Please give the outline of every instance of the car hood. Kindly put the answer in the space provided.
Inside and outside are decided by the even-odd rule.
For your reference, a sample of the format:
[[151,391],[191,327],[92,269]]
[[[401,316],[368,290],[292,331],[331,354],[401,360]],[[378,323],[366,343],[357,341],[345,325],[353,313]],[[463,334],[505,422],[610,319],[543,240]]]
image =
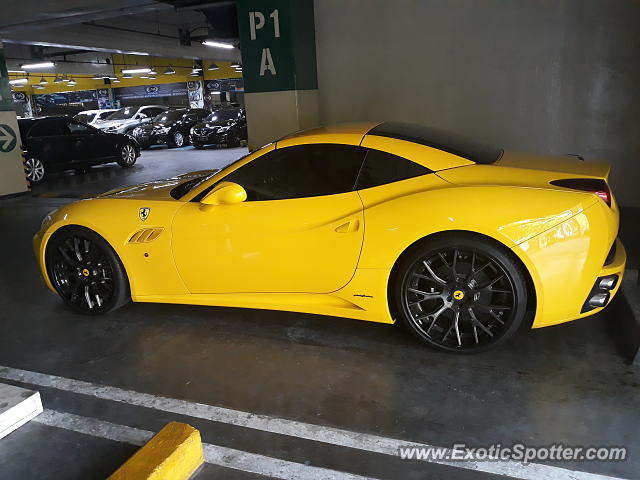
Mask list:
[[122,120],[106,120],[100,123],[100,128],[109,128],[107,127],[122,125],[135,123],[139,121],[140,120],[132,119],[124,119]]
[[211,122],[202,122],[195,125],[194,128],[214,128],[228,126],[233,126],[233,124],[231,124],[226,121],[215,121]]
[[172,198],[170,192],[173,188],[182,183],[189,180],[209,175],[218,171],[217,169],[211,169],[192,172],[166,179],[154,181],[108,191],[98,196],[98,198],[146,199],[153,200],[159,200]]

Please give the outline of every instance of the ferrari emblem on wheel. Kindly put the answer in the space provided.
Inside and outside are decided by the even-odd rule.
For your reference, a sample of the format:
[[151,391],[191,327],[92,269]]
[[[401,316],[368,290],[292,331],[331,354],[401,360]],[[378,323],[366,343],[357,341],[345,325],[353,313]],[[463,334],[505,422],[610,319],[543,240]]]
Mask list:
[[141,207],[139,210],[139,216],[140,220],[145,221],[148,217],[150,213],[150,208],[146,207]]
[[464,292],[460,290],[456,290],[453,294],[453,297],[457,300],[462,300],[464,297]]

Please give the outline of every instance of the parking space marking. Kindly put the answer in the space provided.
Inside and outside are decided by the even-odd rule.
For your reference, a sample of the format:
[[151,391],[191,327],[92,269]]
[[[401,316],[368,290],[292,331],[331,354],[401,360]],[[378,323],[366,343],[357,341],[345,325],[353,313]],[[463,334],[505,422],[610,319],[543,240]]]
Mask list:
[[[266,415],[258,414],[154,395],[57,376],[8,367],[0,366],[0,378],[91,396],[98,398],[157,410],[217,422],[344,447],[388,455],[397,456],[400,448],[414,447],[431,449],[442,447],[313,424]],[[553,480],[624,480],[616,477],[566,469],[548,465],[532,463],[525,464],[514,461],[451,461],[436,459],[429,459],[424,462],[444,465],[525,480],[538,480],[542,478]]]
[[[203,443],[205,462],[224,467],[284,480],[315,480],[320,478],[324,480],[376,480],[368,477],[298,463],[229,448],[211,444]],[[58,411],[45,409],[43,413],[34,419],[38,423],[52,427],[60,428],[92,436],[141,446],[148,442],[155,433],[150,431]]]

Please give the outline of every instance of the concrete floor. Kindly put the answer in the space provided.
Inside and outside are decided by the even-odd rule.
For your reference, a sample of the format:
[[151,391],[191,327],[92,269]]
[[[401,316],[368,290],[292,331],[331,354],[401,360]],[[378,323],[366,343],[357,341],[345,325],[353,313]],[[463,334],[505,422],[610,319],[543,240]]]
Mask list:
[[[34,195],[0,201],[0,223],[6,227],[0,239],[0,377],[3,366],[242,411],[363,433],[439,446],[525,443],[538,446],[556,443],[579,446],[606,445],[626,446],[630,453],[626,462],[565,462],[552,464],[562,468],[632,479],[640,473],[640,448],[638,399],[640,375],[623,361],[611,336],[618,322],[611,308],[603,314],[556,327],[523,332],[502,348],[474,356],[456,356],[430,351],[399,327],[305,314],[225,308],[149,304],[131,304],[107,316],[93,319],[72,313],[39,281],[30,240],[46,212],[75,198],[123,185],[161,178],[196,169],[218,168],[246,153],[245,149],[195,151],[188,149],[145,151],[134,168],[125,170],[114,164],[95,168],[87,175],[62,174],[34,190]],[[29,382],[7,381],[41,391],[44,408],[156,432],[169,420],[185,421],[200,429],[205,442],[307,465],[384,479],[482,479],[507,477],[425,462],[403,461],[399,458],[195,417],[168,413],[161,409],[132,405],[62,388],[35,386]],[[0,477],[10,479],[95,479],[104,478],[136,450],[132,445],[32,422],[0,441]],[[196,478],[260,478],[255,473],[208,464]]]

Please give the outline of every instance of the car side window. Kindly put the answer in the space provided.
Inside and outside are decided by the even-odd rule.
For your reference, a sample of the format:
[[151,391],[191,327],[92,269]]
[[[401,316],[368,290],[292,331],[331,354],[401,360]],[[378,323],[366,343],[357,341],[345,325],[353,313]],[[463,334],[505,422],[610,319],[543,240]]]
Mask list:
[[143,113],[149,117],[152,118],[158,115],[166,110],[167,109],[155,107],[148,107],[150,108],[145,108],[141,110],[141,113]]
[[359,175],[356,188],[360,190],[403,180],[431,173],[433,172],[425,167],[409,160],[389,153],[372,149],[368,149],[362,169]]
[[276,200],[331,195],[353,191],[357,177],[367,150],[358,146],[334,144],[311,144],[277,149],[258,158],[226,176],[221,180],[238,183],[246,189],[248,201]]
[[104,120],[105,119],[110,115],[111,115],[112,111],[106,111],[108,112],[103,112],[98,114],[98,119]]
[[87,126],[77,122],[71,121],[72,122],[68,122],[67,127],[70,133],[73,134],[90,134],[94,132]]
[[28,135],[30,137],[40,137],[51,136],[64,135],[69,133],[69,129],[68,129],[64,120],[60,119],[52,119],[46,120],[37,123],[29,130]]

